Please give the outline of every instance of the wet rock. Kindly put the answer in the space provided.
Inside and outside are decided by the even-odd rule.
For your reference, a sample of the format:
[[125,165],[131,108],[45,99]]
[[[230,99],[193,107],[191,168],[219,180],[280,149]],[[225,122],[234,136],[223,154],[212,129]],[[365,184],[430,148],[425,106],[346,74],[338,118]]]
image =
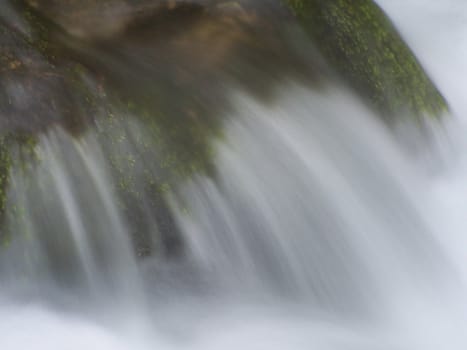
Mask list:
[[371,0],[284,0],[330,64],[362,97],[384,114],[391,118],[399,114],[413,114],[421,120],[426,115],[437,118],[447,111],[447,103],[383,11]]
[[0,134],[11,132],[31,133],[41,131],[53,124],[71,125],[76,122],[77,111],[82,109],[83,103],[81,105],[79,89],[73,87],[74,83],[72,75],[74,65],[70,64],[65,68],[56,67],[42,55],[32,42],[14,29],[0,22]]
[[[183,251],[182,241],[170,211],[169,199],[174,196],[179,185],[197,173],[215,177],[213,141],[223,137],[223,126],[231,110],[231,89],[243,90],[266,103],[274,100],[275,91],[289,80],[298,81],[311,87],[320,88],[327,82],[334,83],[336,78],[329,70],[330,65],[373,105],[388,116],[404,110],[417,115],[429,114],[437,116],[446,108],[444,101],[410,51],[382,12],[370,1],[288,1],[294,14],[313,40],[307,37],[291,15],[283,8],[266,9],[249,1],[219,2],[138,1],[108,0],[98,1],[12,0],[30,28],[28,32],[18,30],[8,22],[0,22],[0,79],[0,131],[9,137],[0,140],[0,193],[6,193],[11,156],[11,144],[22,144],[22,134],[35,136],[46,132],[52,126],[60,125],[78,139],[87,133],[96,133],[105,156],[106,170],[112,175],[114,190],[120,199],[119,207],[134,241],[137,254],[143,256],[160,253],[175,256]],[[160,232],[157,241],[151,234],[155,225]],[[0,206],[4,206],[4,198],[0,197]]]

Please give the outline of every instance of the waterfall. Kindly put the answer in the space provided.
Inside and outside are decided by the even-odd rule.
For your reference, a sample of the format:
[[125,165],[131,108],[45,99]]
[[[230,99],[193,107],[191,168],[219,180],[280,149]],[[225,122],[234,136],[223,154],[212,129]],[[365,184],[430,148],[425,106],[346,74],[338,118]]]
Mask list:
[[[406,280],[439,278],[449,273],[448,263],[423,215],[417,180],[386,130],[376,122],[370,112],[348,95],[339,91],[328,91],[323,95],[292,85],[276,106],[263,106],[245,96],[236,98],[238,110],[227,128],[227,139],[215,147],[218,151],[216,179],[197,178],[183,190],[191,215],[178,215],[193,254],[207,269],[224,277],[234,290],[245,287],[283,290],[286,294],[305,295],[322,306],[327,302],[350,308],[353,301],[367,304],[386,288],[384,280],[391,279],[399,286],[407,285]],[[438,277],[432,275],[439,268]]]
[[142,349],[294,349],[463,349],[467,343],[463,328],[467,320],[465,248],[466,160],[465,126],[467,84],[457,76],[467,71],[465,42],[467,7],[461,0],[449,0],[450,7],[430,0],[390,1],[376,1],[386,10],[446,96],[453,111],[444,125],[435,121],[422,132],[409,123],[389,127],[347,87],[325,82],[319,90],[294,80],[283,82],[271,99],[259,98],[234,82],[226,81],[229,108],[212,108],[222,130],[208,142],[212,164],[207,171],[178,171],[167,174],[166,144],[162,137],[154,139],[149,133],[150,121],[138,118],[106,96],[100,100],[104,107],[93,112],[102,115],[79,132],[58,124],[47,129],[25,147],[13,146],[6,193],[0,260],[0,343],[2,349]]

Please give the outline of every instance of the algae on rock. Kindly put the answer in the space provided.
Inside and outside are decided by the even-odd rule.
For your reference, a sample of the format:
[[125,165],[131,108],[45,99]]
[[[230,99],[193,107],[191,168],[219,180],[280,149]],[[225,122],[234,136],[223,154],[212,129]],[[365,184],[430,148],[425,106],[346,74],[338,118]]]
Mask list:
[[437,118],[447,110],[447,104],[414,55],[384,12],[371,0],[284,0],[331,66],[361,95],[386,116],[393,116],[398,113],[410,113],[420,118],[426,115]]
[[4,212],[6,200],[6,194],[8,182],[9,172],[11,161],[10,155],[8,151],[7,140],[6,142],[5,137],[0,137],[0,215]]

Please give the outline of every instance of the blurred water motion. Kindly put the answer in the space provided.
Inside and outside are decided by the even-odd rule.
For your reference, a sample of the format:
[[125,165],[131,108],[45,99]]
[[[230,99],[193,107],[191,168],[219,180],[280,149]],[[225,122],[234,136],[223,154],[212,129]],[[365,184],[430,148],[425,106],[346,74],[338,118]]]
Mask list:
[[[395,2],[377,1],[387,10],[447,98],[455,115],[443,123],[423,124],[387,120],[332,74],[313,46],[305,47],[303,34],[285,18],[290,33],[276,32],[267,26],[250,26],[250,22],[264,20],[250,17],[237,2],[214,8],[222,15],[203,10],[201,4],[183,4],[178,10],[179,24],[163,14],[152,25],[142,20],[151,1],[139,1],[141,22],[130,24],[130,2],[118,1],[109,16],[117,21],[111,25],[105,15],[99,27],[90,27],[96,18],[82,24],[53,6],[49,13],[64,30],[55,33],[63,57],[74,55],[79,64],[69,66],[38,53],[31,61],[18,61],[1,79],[7,96],[30,96],[27,89],[43,88],[34,100],[8,102],[2,113],[8,135],[0,144],[0,166],[8,164],[8,180],[0,179],[0,189],[4,189],[0,265],[0,332],[2,349],[149,349],[407,349],[465,349],[467,269],[465,265],[466,143],[458,136],[466,130],[463,117],[467,105],[458,91],[467,92],[467,83],[453,78],[467,70],[467,51],[461,46],[467,26],[460,15],[467,15],[467,6],[459,0],[451,0],[452,8],[429,1],[406,0],[403,13]],[[15,12],[4,4],[1,20],[18,29],[21,45],[13,46],[12,56],[30,57],[27,25],[14,17]],[[445,50],[439,53],[437,44],[427,40],[433,30],[433,22],[450,25],[435,32]],[[79,93],[63,97],[49,113],[49,96],[59,96],[71,86]],[[310,50],[314,64],[304,60],[299,48]],[[56,2],[34,1],[37,10]],[[82,2],[83,14],[94,5]],[[33,117],[21,115],[33,109]]]

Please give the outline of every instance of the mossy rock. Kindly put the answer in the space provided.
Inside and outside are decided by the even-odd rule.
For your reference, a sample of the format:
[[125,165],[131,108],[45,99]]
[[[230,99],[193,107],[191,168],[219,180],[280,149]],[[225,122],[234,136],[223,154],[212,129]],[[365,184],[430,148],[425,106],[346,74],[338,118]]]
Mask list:
[[426,115],[438,118],[447,110],[447,103],[428,76],[385,13],[372,0],[284,0],[331,66],[361,95],[386,116],[393,116],[400,113],[410,113],[421,118]]
[[[309,40],[299,29],[300,37],[295,46],[306,47],[305,53],[295,53],[284,35],[283,26],[291,16],[263,18],[236,5],[208,7],[187,3],[154,11],[150,17],[127,23],[116,32],[99,35],[93,32],[86,36],[67,29],[55,16],[61,17],[60,6],[53,12],[45,11],[47,4],[66,6],[58,0],[44,1],[11,0],[30,25],[32,36],[28,37],[4,27],[0,40],[8,44],[0,47],[6,69],[0,72],[4,84],[11,82],[25,89],[22,103],[6,103],[0,126],[6,125],[0,132],[0,209],[5,203],[5,195],[11,161],[10,137],[1,139],[3,130],[19,135],[26,130],[34,134],[46,132],[50,125],[62,125],[78,138],[92,127],[100,133],[98,141],[115,150],[121,145],[122,152],[109,158],[109,172],[114,178],[123,211],[135,237],[138,252],[142,255],[148,254],[149,239],[142,209],[149,208],[164,231],[169,233],[167,246],[177,250],[175,222],[170,215],[166,198],[178,184],[195,174],[211,174],[214,151],[211,146],[214,139],[222,138],[223,125],[232,107],[229,100],[230,84],[264,100],[273,99],[275,87],[280,88],[283,82],[308,77],[307,84],[317,88],[322,78],[321,68],[309,50]],[[296,15],[327,60],[364,96],[387,115],[407,110],[419,116],[426,114],[438,116],[446,109],[446,103],[383,12],[372,1],[304,0],[283,0],[288,2]],[[130,137],[124,124],[133,120],[145,130],[132,139],[132,148],[120,140]],[[0,80],[0,103],[3,95],[8,100],[7,90]],[[148,203],[142,203],[141,193],[147,193]],[[79,4],[74,0],[66,4]]]
[[8,210],[16,210],[19,208],[7,208],[8,190],[11,180],[11,170],[15,167],[22,170],[32,167],[37,157],[35,150],[37,140],[34,136],[26,133],[7,133],[0,135],[0,247],[9,241],[9,233],[3,230],[3,223],[5,215]]
[[9,170],[11,165],[11,161],[10,154],[8,150],[7,140],[3,137],[0,138],[0,213],[4,212],[6,200],[6,192],[8,184]]

